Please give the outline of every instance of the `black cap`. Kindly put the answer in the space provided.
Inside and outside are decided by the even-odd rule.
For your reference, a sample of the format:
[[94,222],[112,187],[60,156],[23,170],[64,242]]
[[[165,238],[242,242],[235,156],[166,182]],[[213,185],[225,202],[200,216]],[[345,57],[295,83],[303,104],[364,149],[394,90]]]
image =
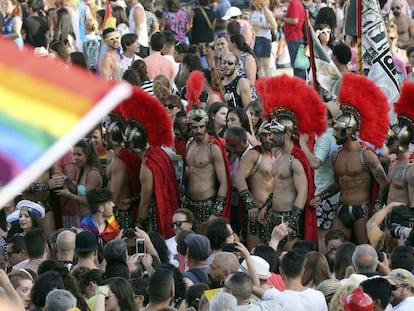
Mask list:
[[89,231],[82,231],[76,235],[75,246],[75,250],[82,253],[85,253],[94,251],[98,249],[98,241],[97,236],[93,233]]

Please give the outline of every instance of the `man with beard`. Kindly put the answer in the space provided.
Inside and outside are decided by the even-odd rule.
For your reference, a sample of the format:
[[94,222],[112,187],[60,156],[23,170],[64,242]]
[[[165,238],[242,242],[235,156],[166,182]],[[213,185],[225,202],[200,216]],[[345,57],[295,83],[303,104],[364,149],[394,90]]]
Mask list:
[[218,139],[208,134],[206,128],[208,121],[207,113],[203,109],[195,108],[188,113],[187,122],[194,138],[188,142],[186,162],[187,166],[186,171],[189,182],[185,207],[192,211],[195,217],[196,230],[203,230],[201,225],[212,217],[217,216],[229,217],[229,201],[231,192],[231,179],[228,168],[228,162],[223,143]]
[[107,49],[99,65],[99,71],[100,75],[103,79],[110,80],[121,80],[122,76],[121,59],[116,50],[120,47],[120,36],[118,32],[113,28],[108,28],[103,31],[103,40],[105,41]]
[[298,146],[298,133],[313,135],[321,135],[326,129],[326,108],[318,94],[301,79],[294,77],[281,76],[272,78],[262,78],[256,83],[256,87],[262,99],[265,112],[269,114],[272,119],[270,126],[271,135],[270,141],[279,151],[273,163],[271,173],[274,179],[272,191],[261,208],[259,214],[259,221],[263,224],[269,224],[269,234],[278,224],[285,223],[289,226],[289,233],[286,243],[281,243],[281,247],[289,248],[299,239],[303,239],[317,243],[316,211],[310,207],[309,203],[314,194],[313,171],[305,154]]
[[[334,136],[339,147],[332,155],[335,178],[333,183],[312,200],[312,205],[316,207],[324,200],[339,192],[340,196],[337,212],[332,224],[331,230],[339,229],[345,233],[347,240],[351,240],[357,244],[368,243],[366,224],[369,216],[374,212],[372,204],[375,199],[375,210],[381,209],[386,201],[388,187],[385,173],[376,154],[364,143],[357,141],[357,132],[360,139],[370,143],[377,148],[381,148],[385,141],[388,129],[389,119],[388,113],[389,109],[387,98],[373,82],[364,77],[348,73],[343,76],[338,99],[342,113],[334,120]],[[377,195],[373,192],[374,180],[380,185]],[[358,90],[363,90],[360,94]]]
[[225,58],[222,62],[223,68],[224,78],[222,82],[225,89],[225,93],[224,96],[227,101],[229,107],[237,107],[247,109],[248,104],[252,100],[250,83],[248,79],[242,77],[237,74],[238,58],[234,53],[228,53]]
[[112,194],[112,200],[116,207],[115,213],[118,221],[122,229],[130,228],[134,228],[135,224],[135,219],[138,213],[140,187],[139,176],[139,168],[141,165],[141,160],[138,155],[124,148],[124,140],[123,133],[125,129],[125,125],[124,121],[120,115],[115,113],[110,113],[109,120],[104,123],[106,131],[103,138],[105,146],[108,150],[112,149],[114,154],[113,158],[107,168],[106,174],[108,178],[108,188]]
[[246,241],[248,249],[252,249],[256,244],[263,243],[266,238],[266,231],[264,226],[258,222],[259,207],[263,206],[270,193],[272,193],[273,187],[272,163],[274,159],[273,152],[273,145],[270,139],[271,133],[269,122],[264,122],[259,129],[259,134],[261,145],[255,147],[247,152],[245,156],[240,160],[239,167],[236,178],[236,186],[239,191],[241,200],[244,206],[242,222],[242,236]]
[[399,48],[405,49],[414,44],[414,22],[411,17],[404,14],[402,10],[402,5],[400,0],[393,0],[390,7],[393,14],[393,16],[390,20],[390,22],[396,24],[398,31],[398,39],[397,44]]
[[404,269],[399,268],[391,271],[386,278],[390,282],[391,286],[391,296],[390,301],[395,311],[400,310],[400,311],[407,310],[414,310],[414,278],[413,274],[409,271]]
[[410,160],[409,144],[414,142],[414,108],[411,103],[414,92],[414,83],[410,82],[403,85],[399,99],[394,105],[394,109],[398,116],[398,123],[392,125],[388,133],[387,146],[389,149],[390,154],[396,154],[396,159],[392,164],[389,169],[387,178],[390,185],[387,201],[388,204],[392,202],[400,202],[410,207],[414,207],[414,167]]

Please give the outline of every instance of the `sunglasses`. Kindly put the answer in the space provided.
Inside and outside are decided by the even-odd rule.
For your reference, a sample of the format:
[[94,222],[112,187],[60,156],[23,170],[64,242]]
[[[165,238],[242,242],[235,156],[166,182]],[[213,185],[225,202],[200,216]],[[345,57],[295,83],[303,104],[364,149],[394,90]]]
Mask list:
[[171,104],[167,104],[166,106],[165,104],[165,107],[171,110],[175,108],[179,108],[175,105]]
[[319,32],[324,35],[330,35],[331,34],[331,30],[326,30]]
[[235,64],[234,62],[224,60],[222,63],[224,65],[228,64],[229,65],[231,66]]
[[104,41],[117,41],[121,38],[118,36],[112,36],[104,39],[106,40]]
[[189,223],[189,221],[175,221],[173,222],[169,225],[173,228],[180,228],[183,223]]
[[392,12],[393,11],[395,10],[399,10],[402,8],[399,6],[394,6],[396,7],[391,7]]

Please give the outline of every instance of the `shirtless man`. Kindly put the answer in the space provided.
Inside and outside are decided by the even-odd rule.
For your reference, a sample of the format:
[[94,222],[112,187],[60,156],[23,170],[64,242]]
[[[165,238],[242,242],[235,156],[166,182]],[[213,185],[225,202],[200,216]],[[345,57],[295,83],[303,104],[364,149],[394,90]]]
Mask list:
[[[196,107],[187,114],[187,121],[192,132],[193,138],[188,144],[186,161],[187,165],[187,176],[189,180],[187,200],[186,207],[193,212],[196,224],[201,224],[206,222],[212,215],[217,216],[229,216],[224,214],[226,205],[229,187],[228,168],[225,161],[223,150],[218,144],[214,142],[214,138],[209,136],[206,129],[208,122],[208,117],[205,111]],[[200,225],[197,229],[201,229]]]
[[264,121],[259,130],[259,134],[261,145],[249,150],[245,156],[240,160],[239,167],[236,178],[236,186],[240,194],[240,198],[244,205],[244,210],[242,222],[242,236],[245,237],[248,249],[252,249],[256,244],[263,243],[266,238],[266,231],[264,226],[258,222],[259,207],[263,206],[270,193],[273,191],[273,185],[272,164],[274,159],[273,152],[273,145],[270,139],[271,134],[270,123]]
[[305,207],[308,194],[308,180],[302,163],[292,155],[293,148],[297,148],[294,144],[293,140],[295,131],[295,125],[291,120],[287,119],[283,120],[279,119],[280,123],[273,119],[270,126],[271,134],[270,139],[274,147],[280,148],[278,153],[273,163],[271,172],[274,179],[272,191],[260,211],[259,217],[259,221],[264,224],[270,223],[270,229],[284,222],[288,223],[290,230],[290,237],[289,245],[303,238],[303,227],[301,215]]
[[107,50],[103,56],[101,61],[99,65],[99,69],[100,75],[103,79],[110,80],[118,80],[122,79],[121,59],[116,50],[120,47],[120,36],[118,32],[113,28],[108,28],[103,31],[103,38],[107,47]]
[[398,39],[397,44],[399,48],[405,49],[414,44],[414,22],[411,17],[404,14],[402,10],[402,5],[400,0],[393,0],[391,4],[391,9],[393,13],[393,17],[389,21],[397,25],[398,33]]
[[[337,144],[342,146],[332,154],[332,161],[335,175],[333,184],[313,199],[311,203],[315,207],[319,205],[321,201],[330,197],[334,194],[340,192],[340,197],[337,212],[332,224],[331,230],[339,229],[344,232],[347,238],[357,244],[368,243],[366,224],[372,210],[370,206],[372,199],[375,199],[375,209],[381,209],[386,200],[388,187],[385,173],[376,154],[363,144],[356,140],[357,131],[361,139],[370,140],[375,147],[382,147],[386,137],[388,114],[387,99],[375,85],[364,77],[347,74],[343,78],[339,95],[339,101],[345,103],[340,105],[342,113],[334,120],[334,134]],[[373,178],[379,185],[379,190],[376,198],[372,198]],[[357,86],[365,92],[358,98],[354,93]],[[376,105],[376,113],[373,117],[365,112],[372,109]],[[374,131],[375,139],[370,136]],[[350,91],[354,94],[348,95]],[[385,120],[379,123],[378,120]]]
[[411,104],[412,92],[407,92],[407,85],[404,85],[399,100],[394,104],[394,108],[398,115],[398,123],[392,125],[388,133],[387,144],[390,154],[396,154],[396,159],[391,165],[388,172],[387,179],[390,185],[387,201],[388,204],[392,202],[400,202],[410,207],[414,207],[414,166],[410,160],[409,144],[414,142],[414,125],[413,121],[414,117],[414,109],[409,109],[412,105],[406,105],[407,100]]
[[[110,120],[104,124],[106,131],[104,135],[104,142],[105,146],[108,150],[113,149],[114,156],[107,168],[108,188],[112,194],[112,200],[116,206],[115,214],[122,229],[130,228],[134,228],[135,224],[135,216],[137,215],[139,200],[140,183],[139,182],[139,169],[141,165],[141,161],[138,155],[132,153],[128,150],[124,148],[123,132],[125,128],[124,122],[120,116],[114,114],[110,114]],[[132,168],[135,171],[134,174],[129,174]]]

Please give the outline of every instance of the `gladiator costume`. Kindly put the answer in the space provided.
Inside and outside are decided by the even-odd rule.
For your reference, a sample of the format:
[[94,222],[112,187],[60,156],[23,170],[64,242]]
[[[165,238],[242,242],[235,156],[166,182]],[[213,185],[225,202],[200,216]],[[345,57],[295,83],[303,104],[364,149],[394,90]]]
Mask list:
[[[352,139],[357,140],[356,134],[362,140],[361,144],[360,159],[362,165],[365,170],[369,171],[364,158],[364,151],[371,150],[375,155],[375,150],[368,146],[369,144],[375,148],[382,148],[387,136],[389,121],[389,105],[386,97],[376,85],[366,77],[356,75],[351,73],[348,73],[343,76],[339,92],[338,100],[340,105],[341,114],[336,117],[334,121],[334,128],[342,130],[340,139],[346,139],[348,129],[352,129]],[[338,207],[336,213],[338,217],[346,227],[351,228],[358,219],[369,217],[376,211],[382,208],[387,198],[387,188],[379,189],[378,183],[372,177],[371,202],[368,204],[357,204],[345,205],[339,200]],[[321,200],[331,197],[334,194],[328,189],[319,194]],[[338,147],[338,155],[342,151],[342,147]],[[334,168],[336,164],[336,157],[333,161]],[[356,90],[362,90],[360,93]]]
[[173,142],[172,127],[171,119],[164,108],[156,98],[141,90],[140,88],[133,87],[133,97],[121,103],[120,109],[124,118],[128,124],[124,134],[126,138],[126,147],[134,153],[144,153],[144,157],[141,162],[152,172],[154,191],[153,200],[150,204],[148,218],[144,219],[137,218],[137,225],[144,229],[150,228],[159,232],[164,238],[168,238],[174,235],[172,228],[169,224],[171,220],[174,210],[180,207],[178,192],[178,188],[174,168],[170,158],[160,146],[172,146]]
[[278,193],[271,193],[262,208],[266,208],[270,225],[268,229],[269,238],[274,226],[287,221],[293,232],[287,239],[303,239],[317,243],[318,238],[316,210],[310,206],[310,202],[314,195],[314,176],[313,171],[305,154],[299,147],[298,138],[299,134],[306,134],[310,136],[319,135],[323,134],[326,130],[326,118],[327,112],[326,107],[321,100],[318,94],[301,79],[294,77],[282,76],[260,79],[256,84],[256,88],[262,99],[264,109],[266,114],[271,121],[271,131],[276,135],[284,134],[291,131],[294,146],[289,159],[289,170],[293,173],[292,164],[295,158],[300,162],[305,172],[308,183],[307,196],[303,209],[293,205],[291,211],[276,211],[271,209],[273,197],[278,195]]

